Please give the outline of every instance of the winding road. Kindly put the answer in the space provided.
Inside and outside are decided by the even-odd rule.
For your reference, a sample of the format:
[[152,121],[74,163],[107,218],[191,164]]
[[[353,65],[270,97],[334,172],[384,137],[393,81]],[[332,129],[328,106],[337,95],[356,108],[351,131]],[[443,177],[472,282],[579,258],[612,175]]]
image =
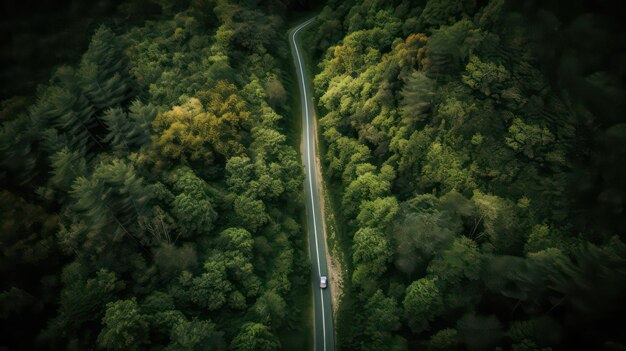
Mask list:
[[312,282],[314,301],[314,330],[315,350],[334,351],[334,334],[330,290],[332,286],[332,276],[328,281],[328,288],[320,289],[320,276],[328,276],[327,258],[323,220],[320,204],[320,199],[318,187],[318,174],[320,174],[316,160],[316,149],[315,116],[309,86],[310,84],[306,72],[299,42],[299,34],[301,30],[314,22],[314,17],[302,23],[289,31],[290,44],[298,79],[302,109],[302,123],[304,130],[302,137],[302,155],[305,168],[305,183],[304,187],[307,217],[307,224],[310,255],[312,263]]

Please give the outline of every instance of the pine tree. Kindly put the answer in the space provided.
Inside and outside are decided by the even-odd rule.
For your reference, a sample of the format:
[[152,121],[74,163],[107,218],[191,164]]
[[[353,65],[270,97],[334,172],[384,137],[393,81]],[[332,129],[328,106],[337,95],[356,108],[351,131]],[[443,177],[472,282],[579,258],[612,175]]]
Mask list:
[[110,29],[105,26],[101,26],[95,33],[92,38],[88,49],[82,58],[79,69],[79,85],[90,101],[97,109],[101,110],[107,107],[118,105],[128,98],[130,91],[130,80],[127,69],[126,61],[120,48],[117,44],[117,39],[114,33]]

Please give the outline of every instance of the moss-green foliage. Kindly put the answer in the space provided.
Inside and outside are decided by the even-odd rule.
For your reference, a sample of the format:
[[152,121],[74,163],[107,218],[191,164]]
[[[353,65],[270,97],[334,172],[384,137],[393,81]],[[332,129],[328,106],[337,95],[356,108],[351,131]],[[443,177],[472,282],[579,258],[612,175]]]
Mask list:
[[[321,59],[313,87],[319,102],[321,134],[327,146],[325,160],[332,180],[341,184],[341,210],[346,222],[345,240],[352,284],[346,293],[356,300],[348,308],[339,309],[338,342],[344,349],[375,349],[381,340],[385,341],[383,349],[402,348],[402,340],[416,349],[529,349],[590,347],[601,348],[605,340],[625,341],[618,330],[624,323],[607,328],[626,307],[615,294],[624,294],[624,243],[612,235],[623,235],[623,207],[617,206],[602,216],[591,205],[572,202],[582,192],[607,208],[626,199],[623,186],[601,175],[603,186],[588,179],[598,172],[583,162],[603,151],[607,162],[624,151],[609,151],[604,147],[623,140],[623,126],[603,115],[609,111],[590,102],[592,94],[584,95],[561,81],[550,85],[551,57],[541,62],[543,52],[535,50],[547,40],[527,30],[533,21],[545,35],[557,22],[522,16],[517,10],[531,12],[550,8],[553,21],[563,13],[581,15],[567,32],[581,34],[591,30],[582,9],[567,11],[549,4],[527,1],[524,7],[499,1],[367,1],[330,1],[321,13],[315,48]],[[382,297],[390,300],[385,309],[403,308],[399,323],[371,330],[370,324],[382,311],[366,307]],[[562,67],[592,67],[598,70],[613,70],[605,64],[568,56],[563,57]],[[597,309],[611,303],[617,312],[584,310],[588,300],[578,300],[578,292],[598,301]],[[605,140],[597,143],[580,131],[592,126]],[[608,75],[595,74],[585,80],[606,86]],[[585,272],[597,271],[601,265],[606,271],[592,284]],[[621,253],[595,259],[596,255],[613,247]],[[616,167],[604,173],[612,180],[624,173]],[[530,323],[540,320],[545,333],[543,338]],[[612,87],[623,96],[625,88],[614,80]],[[601,324],[571,322],[571,318],[593,320]],[[597,89],[592,96],[612,96]],[[607,287],[598,280],[610,281],[615,286]],[[599,225],[598,215],[609,222]],[[586,190],[574,189],[582,182]]]
[[[2,205],[0,312],[5,346],[20,348],[66,349],[271,350],[281,347],[276,334],[294,331],[301,311],[288,308],[295,289],[308,282],[307,265],[294,260],[306,258],[298,222],[303,174],[294,148],[286,143],[278,111],[285,111],[286,93],[280,79],[287,74],[276,62],[288,60],[287,41],[280,40],[287,29],[278,15],[286,6],[279,1],[260,5],[231,1],[157,2],[162,14],[147,21],[115,27],[99,26],[76,66],[62,66],[26,107],[5,110],[18,113],[4,118],[0,134]],[[144,6],[135,0],[119,9],[133,14]]]

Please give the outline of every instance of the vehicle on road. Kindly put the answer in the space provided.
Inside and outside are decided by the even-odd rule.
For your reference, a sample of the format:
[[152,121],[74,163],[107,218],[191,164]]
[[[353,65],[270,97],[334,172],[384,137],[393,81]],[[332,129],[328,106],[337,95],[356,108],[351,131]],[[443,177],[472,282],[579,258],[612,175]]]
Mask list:
[[320,279],[320,288],[324,289],[325,288],[327,287],[327,277],[325,276],[321,276]]

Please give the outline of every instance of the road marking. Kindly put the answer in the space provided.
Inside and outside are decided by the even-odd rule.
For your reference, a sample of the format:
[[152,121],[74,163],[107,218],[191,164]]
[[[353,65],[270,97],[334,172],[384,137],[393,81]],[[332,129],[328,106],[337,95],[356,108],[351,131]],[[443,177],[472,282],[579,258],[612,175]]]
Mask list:
[[[311,203],[313,218],[313,222],[318,272],[320,276],[321,274],[320,259],[316,221],[314,197],[312,182],[312,177],[310,137],[309,124],[310,126],[309,117],[309,104],[302,61],[296,40],[295,39],[298,32],[312,22],[315,18],[312,18],[298,26],[292,33],[292,41],[296,51],[296,55],[300,72],[302,86],[302,90],[304,97],[306,124],[307,158],[309,186],[311,197]],[[324,303],[323,290],[319,289],[321,300],[321,307],[323,332],[324,350],[326,350],[326,329],[325,322]]]

